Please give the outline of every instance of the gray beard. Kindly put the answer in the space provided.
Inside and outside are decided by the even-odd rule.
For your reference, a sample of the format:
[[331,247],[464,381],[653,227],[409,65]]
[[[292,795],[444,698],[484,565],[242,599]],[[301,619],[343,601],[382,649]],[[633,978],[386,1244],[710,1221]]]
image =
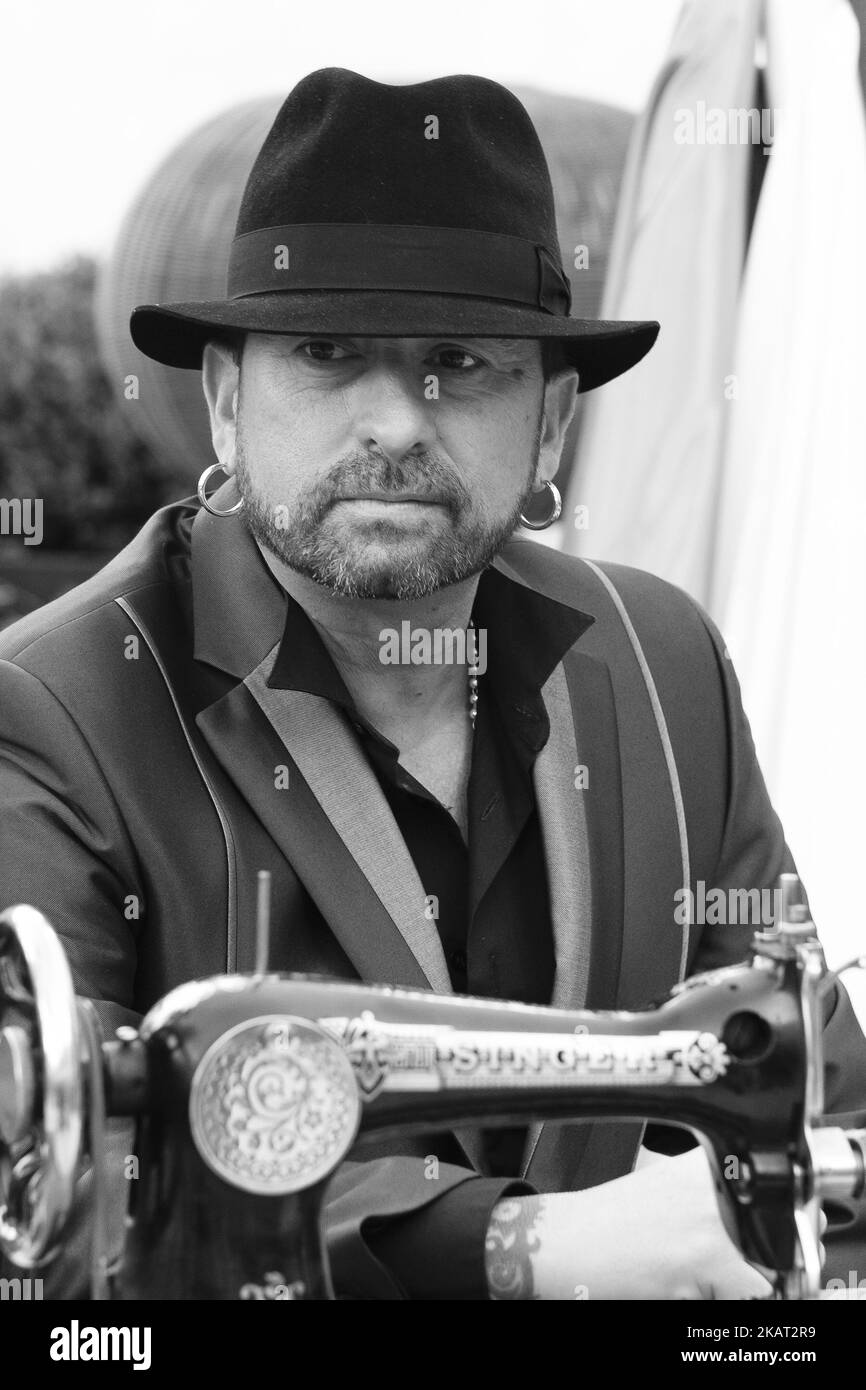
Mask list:
[[[515,530],[536,472],[538,448],[523,491],[505,516],[493,522],[472,517],[471,497],[460,479],[433,455],[409,458],[396,464],[360,453],[349,458],[297,499],[291,511],[264,500],[254,489],[239,430],[236,449],[236,483],[244,502],[242,515],[252,536],[284,565],[319,584],[336,596],[358,599],[417,600],[478,574],[491,563]],[[368,524],[368,535],[379,541],[374,551],[362,534],[347,539],[329,534],[328,515],[334,499],[354,490],[421,491],[447,506],[452,525],[429,542],[423,553],[405,559],[398,554],[381,556],[389,535],[396,530],[387,520]]]

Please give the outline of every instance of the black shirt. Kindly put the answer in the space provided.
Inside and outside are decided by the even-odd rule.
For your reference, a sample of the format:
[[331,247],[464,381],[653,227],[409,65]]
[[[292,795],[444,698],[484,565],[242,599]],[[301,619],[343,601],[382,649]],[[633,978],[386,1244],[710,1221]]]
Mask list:
[[[399,762],[399,750],[361,715],[315,628],[301,606],[287,594],[286,625],[268,685],[316,694],[341,707],[353,724],[415,864],[438,929],[455,992],[549,1005],[553,987],[555,960],[543,844],[532,782],[533,762],[549,736],[549,723],[540,692],[546,678],[586,625],[586,616],[545,597],[489,568],[480,577],[473,614],[477,629],[486,629],[487,669],[479,677],[479,697],[468,790],[468,847],[449,811]],[[486,1133],[487,1166],[491,1174],[514,1176],[520,1171],[526,1127],[515,1127]]]

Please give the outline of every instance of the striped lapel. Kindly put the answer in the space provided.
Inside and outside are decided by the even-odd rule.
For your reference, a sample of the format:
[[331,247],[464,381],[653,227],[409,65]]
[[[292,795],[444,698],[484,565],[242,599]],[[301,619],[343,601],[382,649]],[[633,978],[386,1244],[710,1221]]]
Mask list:
[[[603,663],[572,650],[554,670],[542,692],[550,723],[550,738],[535,763],[534,779],[548,878],[557,967],[551,1004],[562,1009],[613,1007],[622,937],[623,869],[622,808],[617,751],[616,718],[609,675]],[[594,1128],[589,1125],[570,1127],[536,1124],[530,1128],[525,1158],[525,1175],[542,1189],[577,1185],[579,1171]]]
[[276,656],[277,646],[246,678],[245,684],[278,735],[322,809],[370,885],[416,959],[430,988],[439,993],[452,993],[449,974],[435,921],[425,916],[425,890],[387,801],[344,715],[327,701],[301,691],[270,688],[266,682]]
[[587,755],[578,749],[573,713],[564,668],[560,662],[541,691],[550,722],[550,737],[535,762],[533,776],[547,872],[556,960],[555,983],[551,1002],[554,1007],[569,1009],[582,1008],[586,1002],[592,928],[592,895],[584,789],[575,786],[581,781],[578,770]]

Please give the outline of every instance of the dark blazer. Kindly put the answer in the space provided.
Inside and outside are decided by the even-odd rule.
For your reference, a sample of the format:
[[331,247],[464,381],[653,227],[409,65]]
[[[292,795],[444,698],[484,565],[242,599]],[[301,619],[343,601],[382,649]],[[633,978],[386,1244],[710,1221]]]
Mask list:
[[[134,1020],[169,989],[190,978],[253,968],[256,870],[272,871],[273,967],[450,991],[448,973],[434,924],[423,915],[424,893],[381,790],[343,713],[314,695],[267,687],[267,676],[282,634],[286,599],[239,518],[215,519],[188,499],[158,511],[131,543],[93,579],[0,633],[0,907],[26,901],[45,911],[64,941],[78,991],[97,1000],[106,1026]],[[552,732],[533,773],[544,844],[557,960],[554,1003],[563,1007],[636,1008],[663,996],[683,975],[743,958],[749,927],[681,927],[674,914],[681,887],[769,888],[793,862],[759,770],[731,661],[712,621],[687,594],[644,572],[566,557],[534,542],[514,539],[495,562],[503,575],[588,615],[588,624],[543,689]],[[382,1290],[382,1271],[366,1250],[362,1222],[422,1207],[450,1186],[472,1180],[470,1135],[462,1154],[432,1185],[410,1143],[343,1167],[327,1210],[330,1249],[353,1288]],[[539,1191],[583,1188],[630,1171],[641,1138],[640,1124],[545,1126],[535,1135],[525,1176]],[[841,988],[827,998],[827,1108],[866,1121],[866,1043]],[[329,927],[313,931],[298,906],[305,889]],[[589,786],[575,791],[577,765],[588,768]]]

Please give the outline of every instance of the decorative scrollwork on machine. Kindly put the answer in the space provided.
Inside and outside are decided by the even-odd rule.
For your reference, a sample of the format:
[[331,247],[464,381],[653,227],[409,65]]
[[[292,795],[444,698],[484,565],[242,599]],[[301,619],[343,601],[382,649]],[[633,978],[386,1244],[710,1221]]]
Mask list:
[[353,1070],[341,1047],[318,1026],[305,1020],[277,1016],[253,1019],[227,1031],[207,1050],[195,1072],[190,1093],[190,1122],[194,1142],[206,1164],[225,1181],[248,1192],[278,1195],[299,1191],[332,1172],[353,1143],[360,1119],[360,1104]]

